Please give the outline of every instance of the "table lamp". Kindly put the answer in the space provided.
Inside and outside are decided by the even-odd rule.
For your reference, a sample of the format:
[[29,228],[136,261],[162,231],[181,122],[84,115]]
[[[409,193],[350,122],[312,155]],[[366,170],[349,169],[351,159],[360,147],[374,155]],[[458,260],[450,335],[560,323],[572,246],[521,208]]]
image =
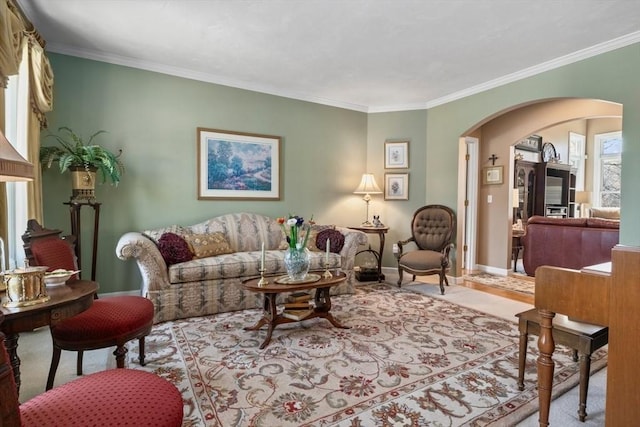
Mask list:
[[13,181],[31,181],[34,177],[34,170],[33,165],[26,160],[18,153],[10,142],[6,138],[2,132],[0,132],[0,182]]
[[580,217],[584,217],[586,216],[584,210],[584,205],[590,203],[591,196],[591,192],[585,191],[576,191],[575,194],[575,202],[576,204],[579,208],[580,213]]
[[380,194],[383,192],[376,183],[375,178],[373,174],[366,173],[362,175],[361,182],[354,192],[354,194],[364,194],[363,199],[366,203],[366,216],[365,220],[361,225],[367,227],[372,227],[373,225],[369,220],[369,205],[371,198],[371,194]]

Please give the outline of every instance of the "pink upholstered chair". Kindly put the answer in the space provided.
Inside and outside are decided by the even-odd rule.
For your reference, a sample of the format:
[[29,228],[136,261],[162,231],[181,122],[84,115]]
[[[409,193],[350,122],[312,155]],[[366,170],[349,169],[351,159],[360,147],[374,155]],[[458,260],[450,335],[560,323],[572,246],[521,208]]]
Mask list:
[[[444,284],[448,285],[448,280],[446,276],[450,264],[449,255],[450,251],[453,246],[452,238],[455,227],[455,214],[450,208],[440,205],[428,205],[420,208],[414,213],[411,223],[411,237],[397,243],[399,250],[397,255],[399,276],[397,284],[401,286],[403,278],[403,272],[407,271],[413,275],[413,280],[418,276],[438,274],[441,294],[444,294]],[[405,246],[411,243],[416,244],[414,249],[404,252]]]
[[[82,425],[109,426],[113,427],[126,425],[156,427],[176,427],[182,425],[184,408],[181,394],[175,386],[164,379],[152,373],[127,369],[114,369],[92,374],[65,384],[39,395],[20,405],[12,371],[4,344],[4,336],[0,332],[0,427],[40,427]],[[0,324],[4,318],[0,312]]]
[[[133,339],[138,339],[140,348],[139,363],[144,366],[144,337],[150,333],[153,322],[154,309],[151,301],[141,296],[120,296],[107,298],[96,299],[91,307],[83,312],[51,327],[51,334],[53,342],[53,352],[46,390],[52,389],[62,350],[77,351],[77,375],[82,375],[83,351],[116,346],[115,353],[117,368],[125,368],[124,358],[127,352],[126,343]],[[68,239],[59,238],[60,230],[51,230],[44,228],[34,220],[29,220],[26,233],[22,236],[26,255],[31,266],[48,266],[50,270],[61,269],[76,270],[77,266],[73,248]]]

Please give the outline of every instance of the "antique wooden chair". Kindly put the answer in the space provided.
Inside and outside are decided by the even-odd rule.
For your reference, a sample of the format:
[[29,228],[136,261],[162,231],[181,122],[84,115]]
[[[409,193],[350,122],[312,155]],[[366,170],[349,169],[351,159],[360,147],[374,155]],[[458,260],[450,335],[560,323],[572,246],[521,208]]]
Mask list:
[[[77,375],[82,375],[83,351],[116,346],[115,353],[117,368],[125,368],[126,342],[138,338],[140,351],[139,362],[144,366],[144,337],[150,333],[153,322],[154,309],[151,301],[141,296],[118,296],[108,298],[96,299],[90,308],[51,327],[51,334],[53,342],[53,352],[46,390],[52,389],[62,350],[77,351]],[[57,269],[78,270],[73,248],[70,242],[74,238],[60,239],[61,230],[52,230],[44,228],[35,220],[29,220],[26,232],[22,237],[26,256],[31,266],[48,266],[50,271]]]
[[[411,238],[397,242],[398,250],[397,256],[399,277],[397,284],[401,287],[404,270],[413,275],[413,280],[418,276],[438,274],[441,294],[444,294],[444,284],[449,285],[446,275],[450,265],[449,254],[453,246],[452,238],[455,227],[455,214],[450,208],[440,205],[428,205],[418,209],[414,214],[411,223]],[[417,248],[403,253],[405,246],[410,243],[414,243]]]
[[[151,373],[129,369],[113,369],[85,376],[62,385],[20,404],[12,371],[4,344],[4,335],[0,332],[0,426],[9,427],[37,427],[79,425],[119,426],[128,425],[156,427],[161,426],[170,427],[182,425],[184,409],[182,396],[176,387],[165,379]],[[0,324],[4,314],[0,313]]]

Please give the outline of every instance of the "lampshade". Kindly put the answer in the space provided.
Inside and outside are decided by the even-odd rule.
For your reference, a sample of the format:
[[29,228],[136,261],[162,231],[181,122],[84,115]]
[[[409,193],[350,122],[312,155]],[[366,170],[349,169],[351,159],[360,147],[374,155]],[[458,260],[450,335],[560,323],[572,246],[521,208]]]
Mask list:
[[377,184],[375,178],[373,174],[363,174],[360,184],[354,192],[354,194],[381,194],[382,191]]
[[576,191],[575,196],[575,203],[584,204],[590,203],[591,192],[585,191]]
[[512,190],[512,207],[514,208],[518,208],[520,207],[519,200],[519,190],[516,188]]
[[6,138],[2,132],[0,132],[0,181],[22,181],[33,180],[34,176],[34,169],[32,164],[30,163],[20,155]]

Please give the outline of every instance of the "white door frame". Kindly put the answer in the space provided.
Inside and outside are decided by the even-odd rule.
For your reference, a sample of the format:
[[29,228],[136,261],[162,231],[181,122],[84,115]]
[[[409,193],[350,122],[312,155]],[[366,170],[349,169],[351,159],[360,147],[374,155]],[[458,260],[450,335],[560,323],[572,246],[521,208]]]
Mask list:
[[472,137],[464,137],[464,150],[462,151],[466,160],[465,198],[464,231],[464,243],[465,247],[463,268],[467,270],[473,270],[477,268],[476,261],[477,247],[477,224],[478,206],[479,146],[479,139]]

